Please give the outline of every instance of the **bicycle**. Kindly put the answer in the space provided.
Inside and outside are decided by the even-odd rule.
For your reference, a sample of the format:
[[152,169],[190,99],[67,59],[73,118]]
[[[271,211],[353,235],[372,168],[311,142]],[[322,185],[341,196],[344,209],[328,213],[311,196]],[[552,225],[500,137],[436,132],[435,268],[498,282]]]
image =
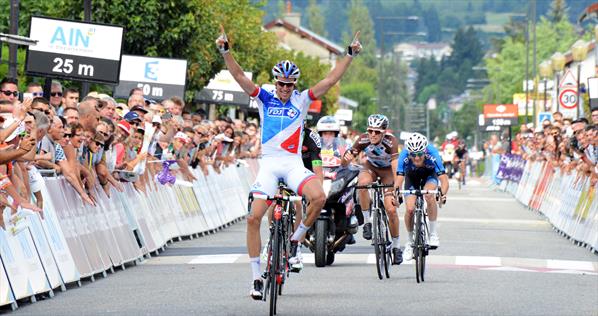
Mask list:
[[[416,277],[417,283],[424,282],[425,266],[426,257],[430,249],[435,249],[428,245],[429,228],[427,222],[427,216],[424,205],[424,194],[435,194],[438,202],[439,191],[437,189],[433,190],[424,190],[414,189],[412,190],[397,190],[399,198],[399,204],[403,204],[402,194],[411,194],[416,195],[416,199],[414,217],[414,241],[412,245],[413,251],[413,255],[415,259]],[[443,204],[439,204],[440,207]]]
[[[379,177],[374,183],[362,186],[356,186],[353,196],[355,202],[356,192],[359,189],[370,189],[374,190],[374,197],[372,200],[371,215],[372,213],[372,228],[373,232],[372,237],[372,242],[375,252],[377,273],[380,280],[384,279],[384,275],[388,278],[390,277],[389,266],[392,262],[391,247],[390,249],[392,243],[390,237],[388,217],[383,203],[384,199],[383,188],[392,188],[394,185],[387,185],[380,183]],[[356,208],[360,207],[358,203],[354,203]]]
[[456,165],[455,170],[455,172],[459,174],[459,176],[457,180],[458,184],[458,189],[461,190],[462,186],[466,185],[465,184],[465,179],[466,171],[465,160],[461,159],[457,159],[455,165]]
[[294,206],[291,202],[304,200],[301,196],[296,196],[291,190],[290,192],[281,181],[277,193],[273,197],[261,194],[249,193],[249,210],[254,199],[259,199],[267,201],[271,201],[275,203],[270,226],[270,237],[268,243],[268,253],[267,266],[264,275],[265,283],[264,294],[261,300],[266,301],[269,293],[270,299],[270,315],[277,315],[276,307],[278,295],[282,295],[283,286],[290,272],[288,260],[290,251],[290,238],[293,232]]

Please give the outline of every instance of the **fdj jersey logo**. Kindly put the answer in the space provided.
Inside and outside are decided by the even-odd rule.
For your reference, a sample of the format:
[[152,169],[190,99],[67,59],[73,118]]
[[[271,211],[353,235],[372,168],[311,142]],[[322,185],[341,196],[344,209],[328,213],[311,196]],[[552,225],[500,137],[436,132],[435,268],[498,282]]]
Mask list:
[[267,111],[268,116],[275,117],[288,117],[289,119],[293,119],[299,114],[298,110],[292,107],[291,108],[271,107],[272,108],[268,108],[268,113]]
[[145,72],[144,77],[151,80],[157,81],[158,79],[158,67],[159,61],[154,61],[150,62],[146,62],[145,67]]
[[51,45],[59,45],[75,47],[89,48],[90,38],[96,33],[94,28],[83,29],[75,28],[65,28],[58,26],[54,32],[50,42]]

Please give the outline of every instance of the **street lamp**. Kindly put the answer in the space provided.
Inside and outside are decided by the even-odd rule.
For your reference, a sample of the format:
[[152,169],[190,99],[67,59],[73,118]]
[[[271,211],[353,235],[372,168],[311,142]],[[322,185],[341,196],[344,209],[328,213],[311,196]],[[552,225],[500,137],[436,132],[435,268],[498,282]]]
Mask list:
[[572,53],[573,60],[578,63],[577,68],[577,98],[576,102],[577,114],[577,119],[580,115],[580,104],[579,100],[580,96],[580,80],[581,62],[586,59],[587,53],[587,47],[586,43],[582,40],[577,40],[573,45],[571,49]]
[[551,61],[552,67],[556,75],[556,93],[555,97],[557,108],[556,106],[556,111],[559,112],[560,110],[560,103],[558,100],[560,92],[560,74],[562,70],[563,70],[566,63],[566,58],[562,53],[558,52],[555,52],[551,57]]
[[550,60],[547,60],[542,62],[539,66],[539,71],[544,80],[544,111],[550,111],[550,110],[547,106],[547,79],[552,76],[552,65]]

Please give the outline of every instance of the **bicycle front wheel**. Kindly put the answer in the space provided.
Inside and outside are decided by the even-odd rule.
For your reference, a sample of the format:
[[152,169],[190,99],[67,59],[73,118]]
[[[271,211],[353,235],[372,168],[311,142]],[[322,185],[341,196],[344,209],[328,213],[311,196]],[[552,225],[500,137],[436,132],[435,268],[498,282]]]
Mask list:
[[276,222],[274,225],[274,231],[272,237],[272,247],[271,260],[269,272],[269,278],[270,310],[270,315],[276,315],[276,307],[278,292],[278,274],[280,267],[281,245],[281,241],[280,222]]
[[380,230],[383,237],[384,243],[384,269],[386,278],[390,278],[390,266],[392,262],[391,248],[390,248],[392,243],[390,237],[389,226],[388,219],[386,213],[384,213],[383,220],[381,220],[382,228],[384,228]]
[[383,278],[384,263],[385,259],[384,242],[383,238],[381,238],[381,227],[380,223],[381,219],[379,210],[373,210],[373,226],[372,224],[373,232],[373,242],[375,254],[376,262],[376,267],[379,279],[382,280]]

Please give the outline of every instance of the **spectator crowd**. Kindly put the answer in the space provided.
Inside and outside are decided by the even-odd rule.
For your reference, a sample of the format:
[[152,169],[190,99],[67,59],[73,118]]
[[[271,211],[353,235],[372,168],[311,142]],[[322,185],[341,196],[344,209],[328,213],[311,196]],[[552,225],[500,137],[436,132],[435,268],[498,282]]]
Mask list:
[[[578,174],[590,177],[591,184],[595,185],[598,181],[598,107],[591,109],[591,121],[583,117],[576,119],[564,118],[561,112],[554,112],[552,120],[544,120],[541,125],[533,129],[532,125],[522,125],[512,142],[511,153],[521,155],[525,160],[534,161],[548,161],[554,168],[558,168],[567,173],[576,170]],[[497,135],[493,135],[485,146],[489,153],[502,154],[507,151],[499,140]]]
[[[207,176],[210,164],[216,172],[229,165],[237,163],[238,159],[257,157],[260,151],[259,131],[257,123],[231,119],[224,116],[209,121],[205,111],[201,110],[191,113],[184,111],[185,105],[181,98],[174,97],[158,102],[145,98],[141,89],[133,89],[128,99],[121,104],[109,95],[92,92],[82,97],[77,89],[63,87],[59,81],[52,81],[50,96],[45,96],[41,85],[37,83],[28,84],[26,91],[20,91],[16,79],[4,78],[0,83],[0,202],[2,206],[11,208],[14,214],[19,206],[41,212],[43,208],[42,184],[44,176],[62,175],[86,204],[96,204],[98,191],[103,190],[109,196],[112,189],[123,191],[122,182],[132,182],[137,190],[144,191],[149,181],[153,181],[150,170],[155,174],[162,168],[161,160],[176,160],[178,167],[170,173],[177,173],[188,182],[196,179],[189,168],[198,168]],[[0,216],[0,226],[4,226],[3,216]]]

